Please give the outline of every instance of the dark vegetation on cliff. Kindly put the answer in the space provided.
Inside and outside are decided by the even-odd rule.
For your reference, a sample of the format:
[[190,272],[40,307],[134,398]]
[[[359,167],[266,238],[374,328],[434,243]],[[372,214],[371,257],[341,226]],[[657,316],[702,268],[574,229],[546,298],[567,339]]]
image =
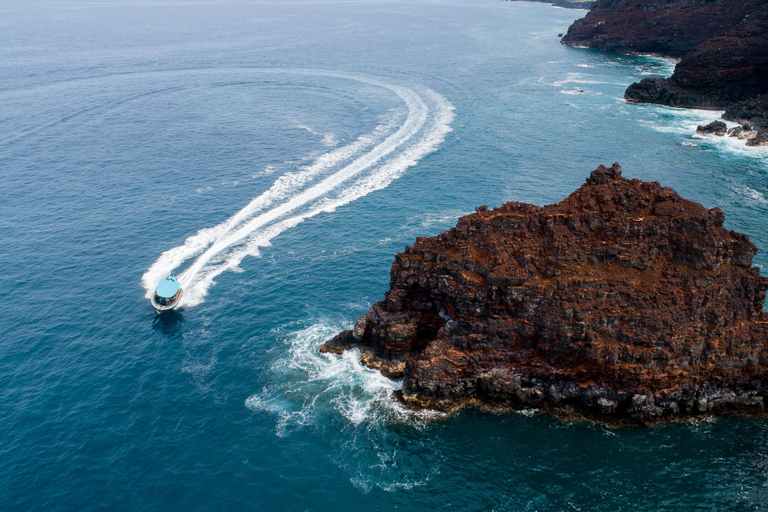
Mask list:
[[757,249],[746,236],[723,228],[724,213],[687,200],[658,183],[624,179],[618,165],[597,168],[584,185],[560,203],[543,207],[513,202],[492,210],[480,206],[475,214],[460,218],[456,227],[433,238],[421,238],[397,256],[391,271],[391,290],[348,330],[324,344],[321,351],[338,353],[358,346],[364,363],[392,377],[404,377],[401,399],[409,405],[452,411],[469,404],[501,410],[537,407],[561,415],[591,418],[610,423],[648,423],[709,414],[763,414],[768,385],[768,315],[762,311],[768,282],[751,263]]
[[763,144],[757,132],[768,131],[768,101],[759,97],[768,94],[768,4],[763,0],[742,0],[737,2],[724,0],[598,0],[585,18],[575,21],[562,41],[564,44],[633,53],[649,53],[680,59],[672,76],[668,78],[650,78],[631,85],[624,95],[630,101],[662,104],[677,107],[729,109],[725,117],[757,129],[753,136],[753,145]]

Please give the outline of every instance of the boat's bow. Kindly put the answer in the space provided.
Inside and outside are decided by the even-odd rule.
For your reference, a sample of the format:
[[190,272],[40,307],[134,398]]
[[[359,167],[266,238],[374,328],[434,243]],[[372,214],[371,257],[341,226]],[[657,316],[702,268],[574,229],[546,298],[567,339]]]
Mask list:
[[152,306],[159,312],[175,309],[179,305],[183,292],[181,286],[173,273],[159,283],[151,299]]

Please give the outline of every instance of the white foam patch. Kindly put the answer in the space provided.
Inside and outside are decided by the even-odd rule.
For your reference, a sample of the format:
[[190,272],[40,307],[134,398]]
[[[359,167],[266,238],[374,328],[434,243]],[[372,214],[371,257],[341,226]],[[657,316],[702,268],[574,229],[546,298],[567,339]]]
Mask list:
[[296,125],[298,128],[306,130],[314,135],[321,136],[323,145],[328,147],[332,147],[338,144],[338,139],[335,134],[331,133],[321,133],[316,131],[310,127],[305,124],[300,123]]
[[747,186],[735,186],[731,189],[741,197],[746,199],[749,202],[753,204],[764,206],[768,205],[768,198],[761,192],[757,190]]
[[337,413],[353,426],[358,426],[365,422],[374,423],[395,422],[412,424],[443,417],[442,413],[430,411],[409,411],[392,397],[393,392],[400,389],[402,383],[385,378],[379,371],[370,369],[361,364],[359,350],[349,350],[342,355],[320,354],[319,346],[342,330],[342,325],[324,321],[320,321],[287,336],[287,353],[275,361],[270,368],[273,385],[249,397],[244,403],[250,410],[267,412],[276,416],[276,435],[284,437],[299,429],[317,424],[330,411]]
[[658,132],[676,135],[683,137],[681,144],[688,147],[702,147],[713,148],[736,155],[754,158],[768,171],[768,147],[752,147],[746,146],[746,141],[726,135],[722,136],[711,134],[697,134],[696,130],[699,125],[705,125],[717,120],[724,121],[729,129],[738,126],[738,123],[722,120],[723,111],[672,108],[656,105],[643,105],[642,108],[648,109],[653,115],[652,119],[639,119],[639,123],[650,127]]
[[562,87],[569,84],[581,85],[582,84],[599,84],[618,85],[625,86],[629,85],[628,83],[609,81],[605,81],[606,77],[576,72],[568,72],[563,80],[553,82],[552,85],[556,87]]
[[173,270],[192,260],[188,268],[178,276],[184,291],[182,306],[189,307],[202,303],[218,275],[228,270],[237,271],[240,263],[246,256],[258,256],[260,248],[269,246],[275,237],[318,213],[328,212],[387,186],[442,143],[454,118],[454,108],[443,96],[425,87],[419,92],[413,89],[357,77],[317,73],[321,75],[352,79],[389,90],[397,95],[405,106],[405,111],[394,109],[372,133],[359,137],[355,142],[335,149],[318,157],[309,165],[279,177],[269,190],[255,198],[241,210],[219,225],[204,229],[187,239],[183,245],[164,251],[141,278],[148,299],[157,283]]
[[[404,424],[419,430],[427,428],[435,420],[445,418],[444,414],[431,411],[411,411],[404,408],[391,396],[402,384],[383,377],[379,372],[362,366],[358,350],[350,350],[341,355],[319,353],[319,346],[342,329],[342,324],[321,320],[283,337],[285,344],[278,344],[269,352],[280,354],[268,369],[271,384],[245,400],[246,407],[252,411],[271,415],[275,421],[275,435],[284,438],[298,431],[310,430],[319,434],[332,446],[333,454],[332,459],[349,477],[349,481],[362,492],[368,492],[375,487],[389,492],[425,485],[440,472],[440,465],[433,462],[426,472],[413,458],[413,452],[400,448],[398,439],[389,442],[386,433],[390,424]],[[278,338],[285,328],[279,328],[274,331]]]
[[661,57],[646,55],[637,57],[646,62],[635,67],[636,71],[641,75],[666,76],[670,76],[673,74],[677,61],[673,58]]

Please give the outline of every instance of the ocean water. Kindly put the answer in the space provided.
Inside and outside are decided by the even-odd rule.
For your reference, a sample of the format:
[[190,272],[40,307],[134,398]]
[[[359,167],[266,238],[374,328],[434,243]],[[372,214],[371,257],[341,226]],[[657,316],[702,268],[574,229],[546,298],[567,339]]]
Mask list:
[[[557,35],[584,12],[531,3],[488,0],[358,1],[0,1],[0,471],[0,510],[490,510],[501,511],[768,510],[768,420],[710,419],[646,429],[607,430],[598,425],[562,422],[533,411],[498,416],[467,410],[452,417],[403,411],[389,396],[399,385],[360,365],[355,353],[321,356],[316,349],[384,296],[394,255],[419,236],[436,235],[478,205],[497,206],[509,200],[546,204],[564,199],[599,164],[621,163],[626,176],[659,181],[689,198],[726,211],[726,226],[748,234],[760,250],[755,263],[768,265],[768,152],[722,138],[694,135],[695,126],[719,114],[626,104],[621,98],[626,85],[645,76],[671,73],[670,61],[560,46]],[[146,298],[158,280],[176,268],[186,289],[183,309],[157,316]]]

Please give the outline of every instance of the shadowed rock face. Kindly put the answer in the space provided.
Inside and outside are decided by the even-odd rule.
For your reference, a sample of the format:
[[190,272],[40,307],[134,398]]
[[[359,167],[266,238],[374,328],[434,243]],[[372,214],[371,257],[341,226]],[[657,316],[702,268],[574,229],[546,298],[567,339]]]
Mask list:
[[433,238],[421,238],[397,256],[391,271],[391,290],[358,321],[352,331],[343,331],[320,350],[337,353],[358,346],[364,362],[392,377],[404,376],[402,400],[411,405],[451,411],[470,404],[505,410],[531,407],[613,423],[649,423],[704,414],[732,413],[759,414],[764,411],[763,397],[768,393],[768,317],[762,309],[768,282],[751,263],[756,249],[747,236],[723,229],[724,213],[717,208],[709,210],[656,183],[622,178],[619,165],[598,168],[581,188],[559,203],[542,207],[512,202],[491,211],[481,206],[476,213],[460,219],[456,227]]
[[[759,130],[768,132],[768,110],[764,102],[754,102],[755,98],[768,92],[768,4],[763,0],[742,0],[737,2],[725,0],[598,0],[585,18],[575,21],[562,41],[566,44],[631,53],[648,53],[681,58],[670,78],[649,78],[633,84],[625,91],[625,98],[631,102],[654,103],[678,107],[717,109],[734,108],[753,112],[751,118],[741,117]],[[738,103],[751,101],[744,109]]]
[[[768,93],[768,4],[751,12],[724,34],[699,44],[683,57],[676,67],[673,75],[668,79],[647,79],[628,87],[625,97],[631,101],[657,103],[675,106],[713,108],[724,108]],[[762,120],[754,124],[762,125]]]
[[768,131],[768,94],[755,98],[729,106],[724,113],[723,118],[729,120],[756,127],[762,127]]
[[574,22],[563,39],[563,44],[632,53],[654,54],[672,57],[682,57],[692,51],[697,45],[723,34],[741,22],[749,14],[762,4],[761,0],[744,0],[736,2],[727,0],[597,0],[586,17]]

